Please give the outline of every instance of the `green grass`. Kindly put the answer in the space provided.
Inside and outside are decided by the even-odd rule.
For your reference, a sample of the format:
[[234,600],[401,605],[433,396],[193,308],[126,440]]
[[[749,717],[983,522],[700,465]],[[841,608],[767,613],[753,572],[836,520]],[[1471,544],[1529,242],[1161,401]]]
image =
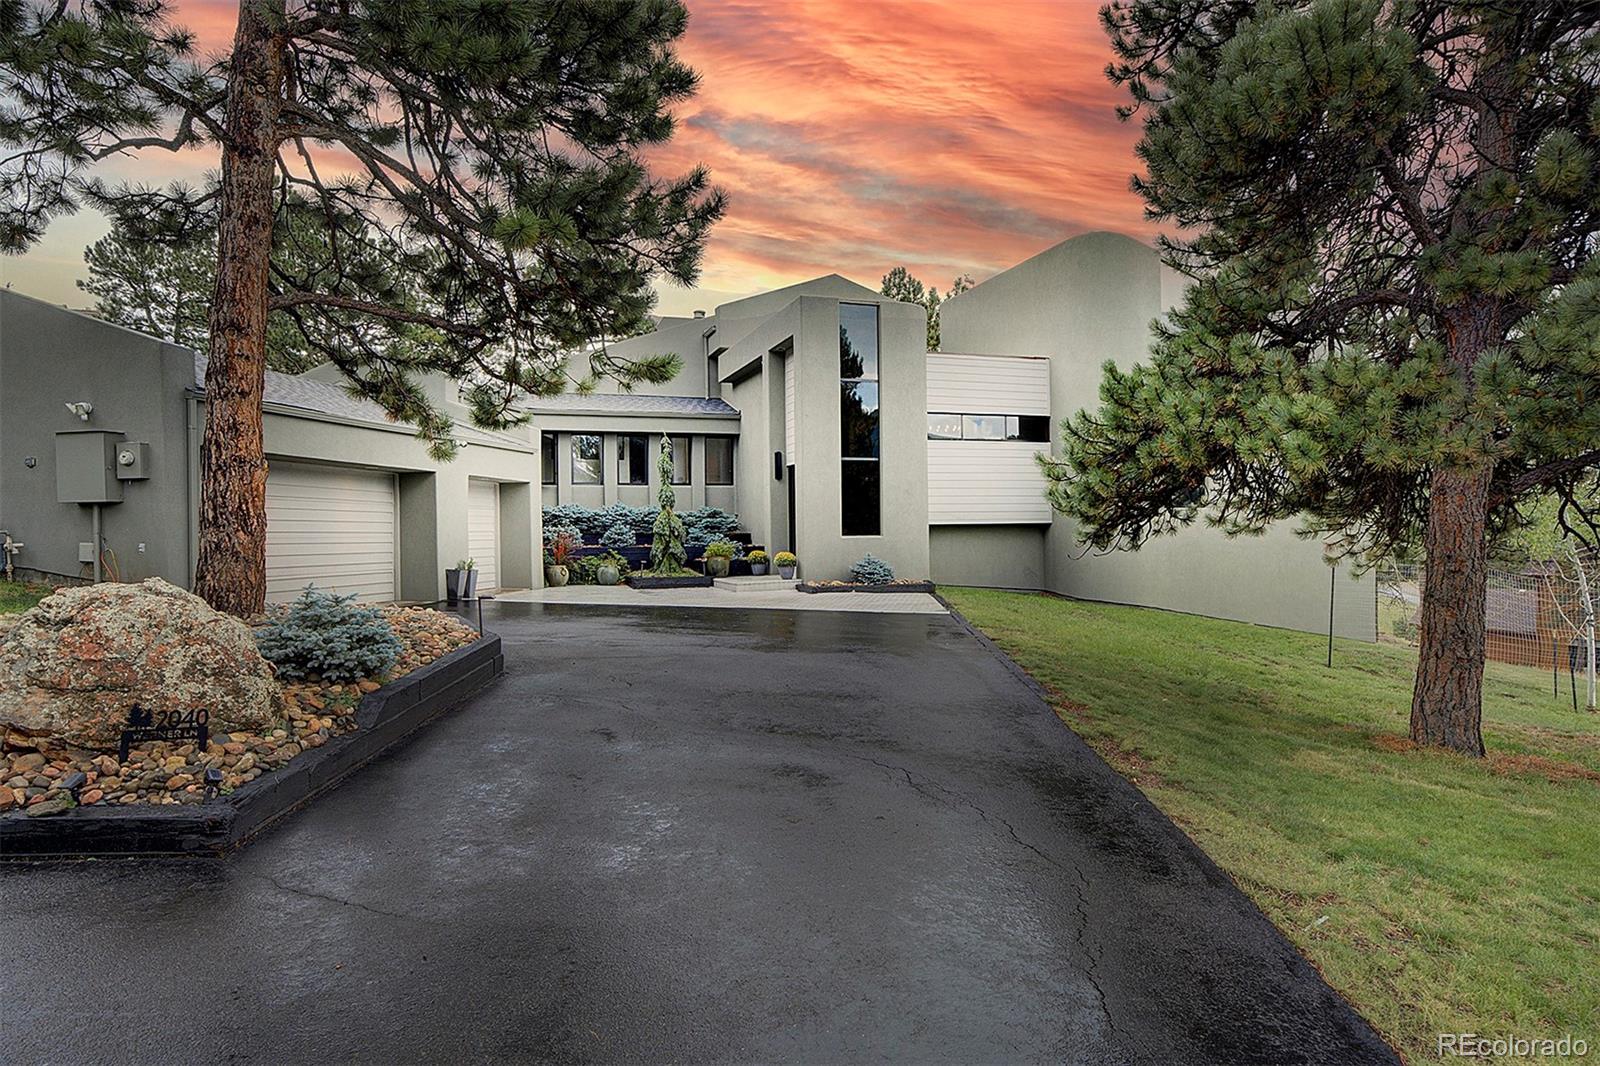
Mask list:
[[30,609],[53,590],[50,586],[41,584],[7,581],[0,577],[0,614],[21,612]]
[[1490,663],[1485,684],[1486,761],[1413,749],[1405,742],[1414,649],[1342,641],[1328,670],[1324,637],[1144,609],[1073,602],[1039,595],[956,588],[940,592],[1055,694],[1058,714],[1194,838],[1354,1005],[1413,1061],[1433,1060],[1437,1032],[1578,1037],[1600,1044],[1600,715],[1573,712],[1566,691],[1554,699],[1548,672]]

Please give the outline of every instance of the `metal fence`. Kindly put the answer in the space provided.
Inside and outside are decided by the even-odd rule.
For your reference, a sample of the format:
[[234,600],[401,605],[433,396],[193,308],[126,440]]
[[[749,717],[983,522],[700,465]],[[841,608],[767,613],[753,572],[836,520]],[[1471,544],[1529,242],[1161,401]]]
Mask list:
[[[1574,706],[1597,707],[1596,603],[1600,590],[1600,553],[1585,549],[1514,571],[1491,569],[1487,589],[1485,659],[1547,672],[1553,697],[1569,696]],[[1417,645],[1425,570],[1420,564],[1386,561],[1377,567],[1377,625],[1379,641]]]

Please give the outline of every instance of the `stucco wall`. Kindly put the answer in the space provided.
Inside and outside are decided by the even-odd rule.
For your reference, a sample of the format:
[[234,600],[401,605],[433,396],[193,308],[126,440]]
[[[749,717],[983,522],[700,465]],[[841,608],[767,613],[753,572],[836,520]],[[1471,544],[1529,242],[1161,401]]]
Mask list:
[[929,545],[932,580],[941,584],[1005,588],[1044,589],[1044,551],[1046,527],[1038,525],[930,526]]
[[[152,446],[152,477],[124,483],[123,502],[103,505],[102,533],[126,581],[156,576],[187,586],[188,559],[183,518],[189,509],[183,390],[194,374],[190,351],[6,290],[0,290],[0,525],[26,546],[17,557],[17,567],[69,578],[90,575],[90,566],[78,563],[78,543],[92,541],[90,506],[56,503],[55,433],[87,429],[122,431],[128,441],[146,441]],[[86,400],[95,407],[88,423],[66,410],[65,403]]]
[[[1047,356],[1051,359],[1052,449],[1059,448],[1060,420],[1078,408],[1096,408],[1104,361],[1125,367],[1148,357],[1151,324],[1181,293],[1181,287],[1150,247],[1121,234],[1093,233],[1068,240],[946,302],[941,309],[942,348],[962,352]],[[1138,553],[1083,555],[1071,522],[1057,516],[1045,538],[1045,587],[1069,596],[1151,606],[1317,632],[1327,630],[1328,573],[1319,544],[1295,538],[1289,528],[1276,529],[1263,538],[1230,539],[1200,526],[1153,542]],[[1354,610],[1335,624],[1342,635],[1374,640],[1373,619]]]

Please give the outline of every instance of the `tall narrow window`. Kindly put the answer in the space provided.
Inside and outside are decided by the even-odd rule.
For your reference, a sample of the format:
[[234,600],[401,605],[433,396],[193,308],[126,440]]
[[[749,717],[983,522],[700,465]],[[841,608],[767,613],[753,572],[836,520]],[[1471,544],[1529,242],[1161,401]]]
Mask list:
[[558,478],[557,461],[557,434],[550,432],[541,432],[541,483],[545,485],[556,485]]
[[644,435],[629,435],[618,436],[618,485],[648,485],[648,438]]
[[687,485],[691,483],[691,472],[692,452],[691,437],[687,435],[675,435],[671,437],[673,465],[671,479],[672,485]]
[[597,434],[575,434],[571,436],[572,459],[572,480],[574,484],[590,485],[603,483],[601,436]]
[[727,486],[734,484],[733,469],[733,437],[704,437],[706,485]]
[[846,536],[875,536],[881,533],[879,370],[879,318],[877,305],[840,304],[841,449],[841,533]]

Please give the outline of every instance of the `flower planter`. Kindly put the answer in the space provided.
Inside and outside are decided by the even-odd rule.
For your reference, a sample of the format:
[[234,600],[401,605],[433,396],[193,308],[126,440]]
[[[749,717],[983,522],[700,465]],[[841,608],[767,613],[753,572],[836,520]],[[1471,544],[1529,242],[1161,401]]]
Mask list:
[[462,599],[476,599],[476,591],[477,573],[476,569],[467,569],[447,568],[445,572],[447,600],[453,602]]
[[614,586],[620,583],[621,579],[620,572],[616,566],[611,564],[600,564],[596,569],[596,584],[604,586]]
[[568,585],[569,575],[568,567],[561,565],[546,565],[545,570],[546,585],[550,587],[562,587]]
[[705,560],[705,567],[707,575],[713,578],[728,576],[731,562],[730,558],[718,556],[708,556]]
[[767,574],[769,564],[753,562],[749,564],[752,576],[763,576]]
[[779,576],[785,580],[793,580],[796,576],[797,566],[781,566],[778,568]]

